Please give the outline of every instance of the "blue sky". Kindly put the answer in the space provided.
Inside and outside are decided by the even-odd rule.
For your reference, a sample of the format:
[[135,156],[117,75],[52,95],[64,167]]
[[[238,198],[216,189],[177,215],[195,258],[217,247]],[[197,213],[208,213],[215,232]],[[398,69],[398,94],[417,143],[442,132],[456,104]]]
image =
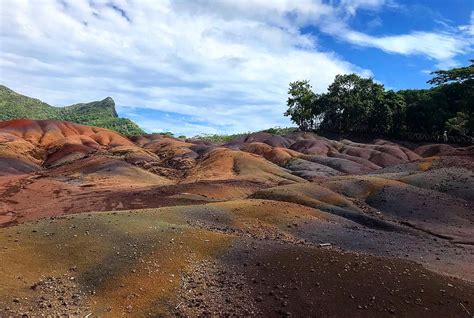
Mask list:
[[354,72],[364,76],[370,76],[390,89],[423,88],[430,77],[429,72],[466,64],[474,55],[474,2],[470,0],[426,0],[420,1],[382,0],[225,0],[79,0],[75,1],[59,0],[2,0],[0,4],[0,82],[19,92],[58,106],[103,99],[107,96],[113,97],[120,115],[131,118],[148,131],[171,131],[179,135],[191,136],[203,133],[229,133],[253,131],[276,126],[289,126],[289,121],[284,116],[288,83],[300,79],[309,79],[315,91],[323,92],[337,74]]

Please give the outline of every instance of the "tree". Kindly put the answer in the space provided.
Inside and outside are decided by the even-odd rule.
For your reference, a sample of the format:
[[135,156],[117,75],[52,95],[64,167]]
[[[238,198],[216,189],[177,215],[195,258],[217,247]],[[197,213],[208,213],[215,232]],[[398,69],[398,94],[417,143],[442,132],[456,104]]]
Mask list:
[[468,133],[469,129],[468,124],[469,126],[469,120],[470,120],[469,116],[462,112],[458,112],[455,117],[451,118],[446,122],[446,126],[449,131],[458,133],[464,135]]
[[402,95],[392,90],[388,90],[385,94],[384,102],[386,103],[391,112],[391,120],[390,127],[385,131],[394,134],[398,134],[402,132],[406,129],[406,104],[405,100]]
[[327,108],[326,114],[323,125],[328,128],[344,131],[369,132],[374,126],[374,124],[377,120],[377,127],[375,127],[376,131],[386,130],[384,126],[382,130],[379,124],[381,119],[385,120],[389,115],[389,111],[384,103],[384,97],[385,91],[383,85],[375,83],[372,79],[363,78],[354,73],[347,75],[337,75],[333,83],[329,86],[326,98]]
[[474,134],[474,60],[470,60],[470,65],[464,67],[454,68],[450,70],[442,70],[433,72],[436,76],[427,83],[437,86],[431,90],[440,94],[432,101],[439,102],[441,93],[445,103],[444,107],[436,112],[443,113],[444,117],[440,121],[444,125],[443,129],[447,129],[454,132],[453,127],[458,125],[454,123],[462,119],[464,129],[466,134]]
[[314,122],[312,110],[312,106],[317,96],[312,90],[308,80],[302,81],[290,82],[290,87],[288,92],[289,96],[287,101],[288,109],[284,115],[286,116],[290,116],[291,121],[298,125],[301,130],[305,131],[314,127]]
[[437,75],[427,82],[432,85],[440,85],[450,83],[463,83],[467,81],[471,81],[474,80],[474,60],[470,60],[470,66],[456,68],[449,70],[441,70],[430,73]]
[[435,119],[439,116],[434,109],[437,107],[433,101],[434,98],[432,90],[404,90],[398,92],[404,99],[406,103],[405,120],[406,130],[410,132],[425,133],[431,133],[438,120]]
[[288,103],[288,109],[285,114],[303,130],[312,129],[316,127],[344,132],[364,132],[382,134],[398,134],[402,132],[418,132],[430,134],[442,134],[446,129],[470,135],[474,132],[474,59],[469,66],[434,72],[434,78],[427,82],[437,86],[428,89],[404,90],[396,92],[391,90],[386,91],[383,85],[376,83],[370,78],[362,78],[356,74],[338,75],[328,89],[327,93],[317,94],[312,91],[308,81],[297,81],[290,84]]
[[[405,106],[403,98],[393,91],[386,92],[383,85],[376,83],[371,78],[363,78],[354,73],[347,75],[337,75],[334,81],[329,87],[327,93],[319,94],[312,92],[308,81],[297,81],[290,84],[288,103],[289,107],[285,115],[290,116],[293,122],[297,123],[300,128],[304,130],[320,126],[321,128],[340,131],[388,133],[395,127],[392,116],[397,116],[398,121],[402,119]],[[397,127],[402,127],[403,123],[397,123]]]

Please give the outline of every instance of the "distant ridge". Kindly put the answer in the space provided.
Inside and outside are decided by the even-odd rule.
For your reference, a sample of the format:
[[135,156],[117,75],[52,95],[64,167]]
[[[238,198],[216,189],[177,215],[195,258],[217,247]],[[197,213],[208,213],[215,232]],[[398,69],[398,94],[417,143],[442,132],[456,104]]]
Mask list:
[[135,123],[127,118],[120,118],[116,112],[114,100],[110,97],[105,98],[104,100],[87,103],[80,103],[64,107],[54,107],[37,99],[19,94],[4,85],[0,85],[0,120],[21,119],[53,119],[73,122],[80,124],[100,127],[113,130],[127,136],[144,134],[144,131]]

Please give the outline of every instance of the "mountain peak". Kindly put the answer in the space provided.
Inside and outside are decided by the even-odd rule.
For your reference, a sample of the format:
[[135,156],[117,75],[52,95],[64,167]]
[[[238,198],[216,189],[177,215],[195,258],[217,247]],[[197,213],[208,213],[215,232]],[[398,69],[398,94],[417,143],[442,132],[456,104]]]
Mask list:
[[108,107],[110,107],[112,109],[113,115],[116,119],[117,118],[119,117],[115,107],[115,103],[112,97],[108,96],[110,97],[107,97],[100,102],[103,106]]
[[112,97],[107,97],[100,101],[96,101],[88,103],[81,103],[63,107],[55,107],[33,98],[19,94],[15,92],[6,86],[0,85],[0,120],[19,119],[34,119],[38,120],[45,119],[51,119],[74,122],[79,124],[95,126],[111,129],[119,132],[125,135],[135,135],[144,133],[137,124],[126,118],[120,118],[116,110],[114,101]]
[[114,105],[115,105],[115,103],[112,97],[109,96],[107,97],[100,102],[110,103]]

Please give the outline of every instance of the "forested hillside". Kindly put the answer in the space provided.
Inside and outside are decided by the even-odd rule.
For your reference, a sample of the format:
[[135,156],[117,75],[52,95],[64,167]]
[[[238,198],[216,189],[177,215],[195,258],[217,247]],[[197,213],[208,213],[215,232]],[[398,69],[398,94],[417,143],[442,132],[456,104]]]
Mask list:
[[110,97],[105,98],[104,100],[87,103],[76,104],[64,107],[55,107],[36,99],[25,96],[17,93],[5,86],[0,85],[0,120],[5,120],[22,118],[35,119],[53,119],[69,121],[85,125],[95,126],[114,130],[125,135],[135,135],[144,133],[142,129],[135,123],[129,119],[125,118],[119,118],[115,108],[114,100]]

